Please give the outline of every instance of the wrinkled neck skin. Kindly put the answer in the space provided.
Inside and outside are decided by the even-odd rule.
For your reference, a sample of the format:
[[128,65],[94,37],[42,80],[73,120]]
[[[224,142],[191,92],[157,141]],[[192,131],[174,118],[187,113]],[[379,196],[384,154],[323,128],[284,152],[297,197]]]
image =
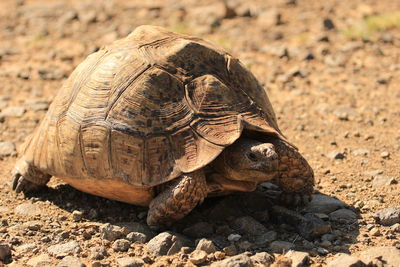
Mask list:
[[256,184],[265,181],[269,181],[277,177],[278,173],[278,156],[272,143],[263,143],[256,140],[245,138],[241,138],[233,144],[225,149],[211,164],[214,171],[229,180],[256,183]]

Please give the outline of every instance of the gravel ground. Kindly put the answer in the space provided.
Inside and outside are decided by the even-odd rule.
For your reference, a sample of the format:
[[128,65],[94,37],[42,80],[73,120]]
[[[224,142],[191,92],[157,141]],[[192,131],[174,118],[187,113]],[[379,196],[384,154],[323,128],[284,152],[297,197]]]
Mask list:
[[[400,161],[400,77],[400,1],[377,1],[297,1],[293,0],[263,1],[132,1],[98,1],[2,0],[0,7],[0,265],[19,266],[146,266],[345,266],[400,266],[400,173],[398,165]],[[45,190],[25,197],[10,190],[9,177],[23,142],[42,119],[58,88],[76,66],[89,54],[117,39],[124,37],[136,27],[143,24],[160,25],[177,32],[200,36],[221,46],[240,59],[256,76],[265,87],[276,112],[281,129],[309,161],[316,174],[315,198],[308,206],[295,210],[286,209],[267,199],[260,188],[256,192],[208,199],[187,217],[164,232],[153,232],[145,224],[147,209],[104,199],[82,193],[54,178]]]

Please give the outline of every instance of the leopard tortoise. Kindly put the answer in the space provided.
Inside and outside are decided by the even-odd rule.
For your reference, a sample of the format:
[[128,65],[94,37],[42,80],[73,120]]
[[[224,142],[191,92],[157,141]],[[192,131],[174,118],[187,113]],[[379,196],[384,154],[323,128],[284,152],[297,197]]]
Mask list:
[[28,192],[46,185],[51,176],[59,177],[74,188],[92,194],[115,200],[149,207],[147,224],[155,228],[167,225],[185,216],[207,196],[220,195],[238,191],[253,191],[260,182],[271,181],[281,187],[283,201],[297,205],[308,201],[313,190],[314,179],[313,170],[293,145],[288,142],[279,129],[273,109],[265,91],[253,75],[236,59],[223,50],[202,39],[174,33],[157,26],[140,26],[125,38],[117,41],[91,55],[75,69],[56,96],[41,124],[26,141],[22,157],[17,162],[12,175],[13,189],[17,192]]

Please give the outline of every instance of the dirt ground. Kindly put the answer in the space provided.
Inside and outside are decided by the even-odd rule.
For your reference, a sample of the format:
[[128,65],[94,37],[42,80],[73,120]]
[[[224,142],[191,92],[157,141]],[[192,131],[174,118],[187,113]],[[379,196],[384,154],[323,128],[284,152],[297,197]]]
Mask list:
[[[197,263],[190,260],[190,252],[183,251],[171,256],[155,256],[146,251],[145,244],[133,243],[127,252],[119,252],[112,249],[112,243],[99,237],[98,225],[134,220],[142,222],[147,210],[83,194],[55,180],[50,183],[51,189],[25,198],[12,192],[8,184],[11,170],[17,158],[18,150],[28,134],[39,124],[58,89],[74,68],[91,53],[119,38],[123,38],[137,26],[145,24],[160,25],[177,32],[199,36],[217,44],[242,61],[255,75],[266,89],[275,110],[281,130],[299,149],[314,169],[316,177],[315,189],[321,193],[336,197],[350,206],[360,217],[351,225],[336,227],[342,232],[340,242],[326,246],[325,251],[319,250],[322,240],[310,240],[314,247],[306,251],[310,254],[312,266],[323,266],[340,251],[355,255],[369,248],[384,245],[400,248],[399,233],[391,232],[389,227],[376,224],[372,216],[377,211],[391,206],[399,207],[400,155],[400,1],[363,1],[359,0],[337,1],[256,0],[248,1],[236,0],[223,2],[215,1],[105,1],[1,0],[0,8],[0,142],[10,142],[0,148],[0,243],[11,244],[14,256],[5,263],[15,266],[23,266],[32,258],[47,252],[48,247],[61,241],[78,240],[83,251],[75,254],[86,266],[116,266],[116,259],[127,255],[141,257],[146,264],[157,266],[191,266]],[[16,207],[25,202],[37,204],[42,212],[32,217],[16,213]],[[106,248],[108,256],[100,260],[91,259],[89,250],[98,245]],[[270,249],[259,246],[239,246],[237,254],[246,250],[252,253],[263,251],[273,254]],[[26,230],[17,227],[29,221],[39,222],[41,230]],[[289,233],[280,235],[280,239],[297,245],[298,240]],[[219,260],[217,255],[210,255],[199,265],[207,265]],[[84,219],[74,221],[72,215],[73,210],[83,211]],[[37,244],[33,249],[17,249],[28,242]],[[51,257],[51,264],[57,264],[61,257]],[[265,223],[268,229],[276,229],[277,225]],[[216,248],[229,257],[226,249]],[[206,209],[215,202],[205,202]],[[84,233],[96,230],[87,237]],[[196,215],[189,222],[196,223]]]

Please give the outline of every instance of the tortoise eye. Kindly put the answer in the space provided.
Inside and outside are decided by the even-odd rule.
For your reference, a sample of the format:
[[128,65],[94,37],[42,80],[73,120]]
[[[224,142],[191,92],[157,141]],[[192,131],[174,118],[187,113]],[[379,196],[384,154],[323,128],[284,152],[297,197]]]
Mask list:
[[250,160],[255,162],[256,161],[258,160],[256,154],[252,152],[251,152],[247,154],[247,156]]

